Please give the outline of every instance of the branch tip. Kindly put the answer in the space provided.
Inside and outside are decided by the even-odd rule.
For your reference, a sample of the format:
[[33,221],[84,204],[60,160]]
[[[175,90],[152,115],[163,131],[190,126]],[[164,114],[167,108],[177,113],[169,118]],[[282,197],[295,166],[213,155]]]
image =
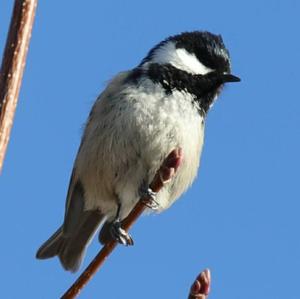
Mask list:
[[206,299],[209,294],[210,290],[211,280],[211,274],[209,269],[206,269],[199,274],[191,287],[189,297],[187,298],[192,299]]

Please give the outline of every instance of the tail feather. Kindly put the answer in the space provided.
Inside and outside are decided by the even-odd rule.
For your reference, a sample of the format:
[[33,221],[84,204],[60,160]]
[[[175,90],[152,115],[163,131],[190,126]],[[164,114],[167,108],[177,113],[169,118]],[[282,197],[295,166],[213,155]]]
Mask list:
[[76,272],[79,268],[84,257],[86,248],[97,230],[103,218],[101,214],[96,211],[88,211],[90,212],[85,212],[83,216],[80,220],[80,224],[78,228],[74,233],[70,234],[64,234],[62,226],[41,246],[36,255],[37,259],[45,259],[53,257],[57,255],[59,258],[61,263],[65,270],[68,270],[72,272]]
[[62,225],[46,242],[42,244],[42,245],[39,249],[36,254],[36,258],[39,259],[46,259],[51,258],[57,255],[60,250],[60,249],[63,244],[64,238],[63,239]]

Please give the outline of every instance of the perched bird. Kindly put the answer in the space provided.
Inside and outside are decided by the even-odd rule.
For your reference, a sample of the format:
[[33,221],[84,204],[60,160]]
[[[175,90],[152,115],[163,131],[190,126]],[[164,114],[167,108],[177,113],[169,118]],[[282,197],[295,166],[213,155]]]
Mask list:
[[[37,253],[37,258],[44,259],[58,256],[64,268],[73,272],[78,270],[89,242],[99,227],[103,225],[99,235],[100,242],[104,243],[113,238],[126,245],[134,244],[131,238],[121,227],[120,222],[127,216],[142,194],[146,193],[153,197],[151,208],[161,211],[167,208],[191,185],[197,173],[203,143],[205,118],[210,108],[221,91],[224,84],[228,82],[239,82],[239,78],[231,74],[230,57],[221,37],[208,32],[194,31],[169,37],[154,47],[136,68],[117,74],[100,95],[93,106],[87,121],[79,150],[74,165],[67,196],[65,216],[63,224],[41,247]],[[183,160],[174,178],[156,195],[149,188],[149,184],[163,161],[171,151],[181,147],[183,154]]]

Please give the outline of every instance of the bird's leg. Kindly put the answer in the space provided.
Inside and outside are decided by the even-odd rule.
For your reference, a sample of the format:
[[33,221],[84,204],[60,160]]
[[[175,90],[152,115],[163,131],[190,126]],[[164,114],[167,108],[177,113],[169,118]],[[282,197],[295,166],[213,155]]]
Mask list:
[[130,246],[134,244],[133,240],[129,233],[122,228],[120,219],[121,203],[118,203],[118,207],[116,217],[114,221],[112,222],[110,230],[112,237],[118,242],[126,246]]
[[156,197],[157,193],[152,190],[148,185],[144,184],[143,183],[139,191],[139,192],[141,199],[145,205],[149,208],[153,210],[158,210],[159,208],[159,204],[156,200]]

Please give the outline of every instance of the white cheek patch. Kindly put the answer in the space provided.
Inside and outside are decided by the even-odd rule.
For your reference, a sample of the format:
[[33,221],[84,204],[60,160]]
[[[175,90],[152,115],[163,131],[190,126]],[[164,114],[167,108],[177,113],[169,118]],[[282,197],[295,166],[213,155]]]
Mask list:
[[197,59],[195,55],[188,52],[182,48],[176,48],[174,42],[168,42],[156,50],[151,60],[151,63],[167,64],[169,63],[178,69],[183,70],[192,74],[204,75],[208,73],[214,71],[204,65]]
[[177,56],[178,56],[183,66],[185,66],[189,72],[196,74],[203,75],[204,75],[212,71],[213,70],[209,68],[204,65],[197,59],[195,55],[188,52],[184,49],[181,48],[177,49],[176,50]]
[[176,55],[176,50],[175,46],[173,42],[169,42],[165,44],[157,49],[156,50],[151,60],[151,63],[156,63],[161,64],[172,63],[170,62],[176,60],[175,53]]

